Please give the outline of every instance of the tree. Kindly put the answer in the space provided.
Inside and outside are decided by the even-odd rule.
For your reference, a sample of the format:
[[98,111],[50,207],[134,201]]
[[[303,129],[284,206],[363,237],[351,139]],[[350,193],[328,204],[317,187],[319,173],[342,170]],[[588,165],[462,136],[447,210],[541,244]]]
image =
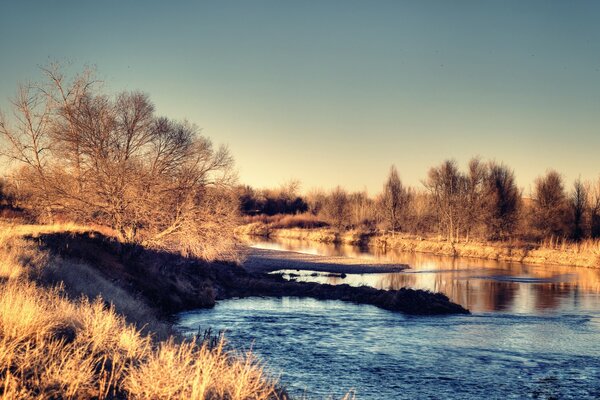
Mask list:
[[178,250],[185,254],[209,257],[228,251],[233,245],[232,233],[237,210],[230,188],[235,179],[232,173],[233,160],[225,147],[215,149],[210,139],[201,135],[196,127],[186,122],[179,122],[155,116],[154,107],[147,95],[139,92],[123,92],[113,97],[98,93],[92,73],[87,71],[68,81],[56,67],[43,69],[48,82],[21,88],[13,104],[16,121],[12,124],[5,118],[0,118],[0,135],[6,140],[2,153],[26,166],[22,173],[27,178],[31,207],[43,216],[50,217],[60,214],[80,222],[91,222],[111,227],[122,241]]
[[326,218],[333,227],[338,231],[342,231],[348,227],[350,216],[349,201],[347,192],[338,185],[329,195],[326,200],[323,211]]
[[365,228],[373,228],[375,225],[375,217],[374,202],[368,195],[366,191],[356,192],[352,193],[348,196],[349,206],[350,224],[356,227],[361,226]]
[[383,194],[381,200],[381,206],[382,212],[386,226],[394,233],[399,230],[401,230],[401,225],[402,215],[405,210],[409,199],[407,190],[403,186],[395,166],[392,165],[386,182],[384,186]]
[[315,216],[320,214],[323,210],[325,206],[327,195],[320,189],[314,189],[307,193],[306,197],[308,206],[308,211]]
[[600,238],[600,178],[598,178],[595,183],[596,184],[591,184],[589,189],[587,190],[589,194],[589,207],[590,229],[590,236],[593,238]]
[[461,208],[460,219],[464,228],[467,242],[471,236],[484,222],[483,218],[484,212],[484,198],[485,184],[488,172],[487,167],[479,158],[475,157],[470,160],[468,166],[468,171],[464,178],[464,204]]
[[588,196],[587,189],[579,177],[574,183],[572,191],[569,197],[569,203],[571,214],[572,225],[571,232],[571,237],[575,240],[580,240],[584,235],[584,216],[586,211],[588,200]]
[[496,240],[508,237],[513,233],[517,225],[520,205],[520,192],[516,185],[513,171],[503,164],[498,164],[491,161],[488,165],[488,171],[485,179],[484,198],[484,216],[486,223],[488,237]]
[[425,187],[429,190],[438,218],[438,222],[440,229],[450,241],[458,239],[460,233],[461,209],[465,203],[465,178],[460,172],[454,160],[446,160],[438,167],[434,167],[429,170],[427,179],[424,183]]
[[568,218],[567,201],[562,178],[556,171],[550,169],[545,176],[539,177],[535,180],[533,198],[534,202],[533,211],[533,224],[542,237],[560,236],[564,236],[567,230],[567,222]]

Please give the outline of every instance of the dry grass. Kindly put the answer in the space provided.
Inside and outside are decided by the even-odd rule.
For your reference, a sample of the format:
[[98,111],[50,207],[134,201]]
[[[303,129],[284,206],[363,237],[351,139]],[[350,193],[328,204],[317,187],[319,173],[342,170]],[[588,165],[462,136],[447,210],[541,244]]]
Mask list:
[[27,241],[23,237],[8,230],[3,229],[0,225],[0,279],[15,279],[23,275],[26,271],[30,271],[37,268],[43,268],[47,263],[47,255],[39,251],[32,243]]
[[394,234],[354,231],[349,231],[338,234],[333,229],[325,228],[312,229],[290,228],[272,228],[272,225],[256,222],[239,228],[235,232],[240,235],[261,236],[285,239],[293,239],[327,243],[338,243],[351,245],[366,244],[385,249],[392,249],[400,251],[426,253],[444,256],[466,257],[538,264],[546,264],[595,268],[600,268],[600,240],[594,240],[590,239],[579,242],[573,242],[562,239],[553,239],[538,243],[531,243],[518,241],[508,242],[451,242],[434,237],[425,238],[407,234]]
[[68,222],[45,225],[12,223],[9,221],[0,222],[0,247],[8,240],[16,238],[27,237],[35,238],[41,235],[52,233],[73,233],[98,232],[108,236],[113,236],[113,231],[105,227],[99,226],[81,225]]
[[544,240],[540,243],[539,248],[546,250],[558,250],[566,252],[577,253],[594,253],[600,256],[600,239],[588,239],[577,242],[570,241],[563,238],[552,238]]
[[594,268],[600,268],[600,242],[591,240],[577,243],[562,240],[558,243],[530,243],[517,241],[513,242],[450,242],[433,238],[416,238],[411,236],[391,235],[382,235],[376,237],[374,244],[381,247],[391,248],[403,251],[430,253],[439,255],[487,259],[535,264],[541,264],[571,266]]
[[285,229],[296,228],[311,229],[324,227],[328,225],[325,221],[310,213],[304,213],[302,214],[278,214],[271,216],[266,215],[246,216],[242,218],[242,223],[245,224],[259,223],[263,224],[267,224],[273,229]]
[[[222,341],[212,350],[207,345],[199,346],[192,342],[176,344],[172,341],[162,343],[147,361],[131,369],[126,377],[125,384],[126,389],[133,399],[265,399],[274,395],[273,387],[265,384],[265,379],[260,368],[250,355],[232,358],[224,350]],[[174,381],[183,384],[173,385]]]
[[278,398],[274,383],[265,376],[261,367],[250,354],[239,355],[226,352],[221,341],[215,349],[203,342],[172,339],[160,342],[143,333],[99,298],[91,301],[85,296],[76,300],[68,299],[62,287],[44,288],[31,281],[32,271],[45,270],[54,262],[48,255],[36,248],[35,242],[22,237],[51,232],[70,231],[74,232],[89,231],[89,228],[72,225],[62,226],[12,226],[0,232],[0,358],[0,398],[13,399],[46,399],[51,398],[74,399],[111,399],[115,398],[148,399],[261,399]]

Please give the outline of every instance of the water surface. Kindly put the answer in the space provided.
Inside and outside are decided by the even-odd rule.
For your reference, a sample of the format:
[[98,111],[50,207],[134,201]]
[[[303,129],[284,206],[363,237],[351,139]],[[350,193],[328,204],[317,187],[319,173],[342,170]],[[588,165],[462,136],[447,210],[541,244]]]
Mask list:
[[293,395],[321,399],[332,395],[337,398],[354,388],[358,399],[418,398],[541,398],[600,398],[600,271],[561,267],[537,266],[397,253],[378,254],[348,246],[314,245],[302,242],[287,241],[283,242],[258,242],[256,246],[311,252],[318,254],[363,257],[380,257],[409,264],[411,269],[401,273],[385,274],[349,275],[344,279],[332,276],[303,274],[295,279],[334,283],[366,284],[383,288],[409,286],[445,292],[454,300],[471,309],[473,316],[411,317],[370,306],[331,301],[291,298],[278,299],[256,298],[222,301],[213,309],[181,313],[179,324],[181,330],[190,334],[209,327],[218,330],[225,329],[227,337],[233,346],[252,350],[266,362],[272,375],[278,376]]
[[403,287],[410,287],[445,293],[449,298],[474,312],[491,311],[503,311],[534,314],[556,311],[567,311],[598,310],[600,302],[600,269],[580,268],[545,265],[527,265],[519,263],[501,262],[490,260],[445,257],[422,253],[410,253],[394,251],[380,252],[376,249],[368,249],[349,246],[315,243],[287,239],[289,240],[256,241],[252,245],[261,248],[295,251],[332,256],[341,256],[376,259],[409,265],[410,269],[398,273],[372,274],[349,274],[343,279],[330,274],[301,271],[283,271],[288,278],[290,273],[298,276],[293,276],[296,280],[335,284],[367,285],[383,289],[397,289]]

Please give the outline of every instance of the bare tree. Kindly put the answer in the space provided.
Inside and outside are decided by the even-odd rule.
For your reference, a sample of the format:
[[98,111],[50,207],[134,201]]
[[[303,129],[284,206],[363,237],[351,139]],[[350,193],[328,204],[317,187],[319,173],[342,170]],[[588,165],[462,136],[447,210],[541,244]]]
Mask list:
[[453,241],[458,239],[460,234],[460,225],[462,212],[461,208],[465,206],[465,178],[459,171],[455,161],[451,160],[446,160],[438,167],[431,168],[428,173],[428,177],[424,184],[429,191],[431,195],[435,209],[437,213],[440,231],[444,232],[448,240]]
[[584,235],[584,225],[585,223],[584,218],[587,207],[588,197],[587,189],[579,177],[574,183],[572,192],[570,193],[569,202],[572,223],[571,236],[574,240],[580,240]]
[[324,209],[327,197],[323,190],[319,189],[316,189],[309,191],[306,197],[308,205],[308,211],[314,215],[319,215]]
[[350,194],[348,198],[349,206],[350,221],[349,222],[352,226],[357,227],[361,226],[365,228],[374,228],[375,224],[375,217],[374,202],[368,195],[366,191],[356,192]]
[[409,192],[410,200],[405,225],[410,232],[421,235],[431,232],[432,228],[436,226],[438,216],[435,210],[433,198],[429,192],[425,191],[419,191],[411,188]]
[[329,222],[336,230],[340,232],[344,230],[348,227],[350,218],[349,200],[347,192],[338,185],[327,197],[323,210],[324,215]]
[[589,197],[589,214],[590,236],[593,238],[600,238],[600,176],[594,184],[590,184],[588,189]]
[[515,179],[513,171],[503,164],[498,164],[491,161],[488,165],[488,171],[485,181],[484,206],[484,216],[486,223],[488,237],[492,239],[501,239],[509,237],[515,231],[518,221],[520,205],[520,192],[516,185]]
[[401,220],[409,199],[407,190],[403,186],[398,174],[396,167],[392,165],[385,185],[381,199],[381,208],[385,225],[392,233],[401,230]]
[[[224,238],[234,227],[229,223],[237,207],[222,207],[230,200],[229,191],[234,178],[232,171],[233,160],[225,147],[215,149],[208,138],[201,136],[197,128],[186,122],[177,122],[154,116],[154,107],[147,95],[137,92],[124,92],[112,97],[97,93],[92,75],[85,73],[68,82],[55,67],[43,71],[48,78],[47,83],[21,89],[14,104],[15,123],[11,124],[3,117],[0,121],[0,134],[4,139],[3,154],[26,165],[21,174],[27,176],[32,207],[52,215],[62,214],[77,221],[98,223],[112,227],[122,241],[171,248],[177,248],[187,254],[208,256],[207,246],[232,242]],[[211,235],[218,233],[223,236],[216,243]],[[227,219],[222,213],[230,209]]]
[[562,179],[559,173],[553,170],[549,170],[546,175],[536,179],[534,187],[533,200],[534,200],[533,215],[533,225],[543,237],[559,237],[564,236],[567,230],[567,219],[568,215],[567,204],[567,200]]
[[461,209],[460,217],[465,233],[467,242],[471,236],[478,228],[484,224],[483,216],[485,184],[488,172],[487,167],[479,158],[475,157],[470,160],[468,166],[468,171],[464,178],[464,203]]

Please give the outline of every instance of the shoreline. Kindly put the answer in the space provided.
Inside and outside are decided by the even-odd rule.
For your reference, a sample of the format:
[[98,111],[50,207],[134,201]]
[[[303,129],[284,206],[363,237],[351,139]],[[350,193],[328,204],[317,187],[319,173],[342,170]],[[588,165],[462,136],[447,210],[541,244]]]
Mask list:
[[[53,255],[73,265],[85,264],[95,274],[85,286],[91,298],[95,297],[99,281],[107,281],[111,286],[120,287],[120,294],[131,294],[141,301],[162,321],[169,320],[179,312],[202,308],[211,308],[220,300],[231,298],[259,296],[272,297],[309,297],[318,299],[337,300],[374,305],[388,310],[421,315],[460,314],[469,312],[461,306],[452,302],[443,294],[411,289],[393,290],[388,291],[371,288],[357,288],[346,285],[332,285],[306,282],[290,282],[277,275],[271,275],[261,271],[253,271],[237,264],[220,262],[208,262],[158,250],[128,247],[109,237],[93,233],[74,234],[53,233],[37,236],[36,244]],[[281,261],[281,252],[274,252],[266,270],[273,270],[285,268]],[[356,273],[370,267],[355,263],[342,267],[352,269]],[[308,265],[304,254],[296,253],[296,265]],[[72,273],[63,269],[63,273],[53,279],[56,283]],[[405,265],[393,264],[386,271],[407,269]],[[323,268],[332,269],[333,262],[321,262]],[[320,256],[315,256],[310,260],[321,260]]]
[[241,264],[249,273],[267,273],[279,270],[301,270],[308,271],[327,272],[341,274],[359,274],[400,272],[410,268],[406,264],[378,262],[378,260],[360,259],[348,257],[336,256],[323,256],[291,251],[283,251],[249,247],[246,253],[246,260]]
[[443,240],[405,235],[400,233],[395,235],[373,232],[349,231],[339,234],[329,228],[314,228],[310,229],[296,228],[270,228],[267,224],[257,223],[239,226],[235,232],[242,236],[282,239],[302,240],[311,242],[352,245],[380,249],[387,251],[392,250],[415,253],[424,253],[442,256],[491,260],[541,265],[554,265],[591,268],[600,268],[600,245],[595,245],[599,248],[588,248],[575,244],[569,244],[557,245],[553,248],[544,247],[540,245],[505,242],[450,242]]
[[[302,297],[369,305],[408,315],[469,315],[469,311],[443,294],[415,289],[384,290],[366,286],[335,285],[285,280],[282,276],[251,272],[232,262],[209,262],[170,252],[128,244],[85,227],[23,226],[0,228],[0,257],[3,261],[0,265],[0,321],[8,335],[0,346],[0,351],[7,355],[3,371],[22,371],[4,385],[4,394],[12,398],[18,393],[41,393],[42,397],[71,397],[75,394],[108,393],[106,375],[114,376],[108,383],[114,398],[158,398],[157,391],[145,390],[158,380],[173,393],[191,393],[200,382],[214,392],[224,393],[224,398],[238,398],[229,394],[249,390],[242,398],[271,399],[289,399],[288,394],[277,378],[265,373],[262,362],[256,360],[248,353],[230,353],[221,337],[212,337],[209,332],[189,340],[174,329],[176,313],[214,307],[219,300],[253,297]],[[85,379],[86,388],[58,389],[34,378],[53,369],[79,383]],[[63,360],[72,358],[77,353],[76,363],[86,363],[80,371],[63,365]],[[159,367],[165,363],[165,353],[174,369],[173,375]],[[136,379],[140,386],[129,386],[131,379]],[[195,379],[181,381],[180,376],[191,376]]]

